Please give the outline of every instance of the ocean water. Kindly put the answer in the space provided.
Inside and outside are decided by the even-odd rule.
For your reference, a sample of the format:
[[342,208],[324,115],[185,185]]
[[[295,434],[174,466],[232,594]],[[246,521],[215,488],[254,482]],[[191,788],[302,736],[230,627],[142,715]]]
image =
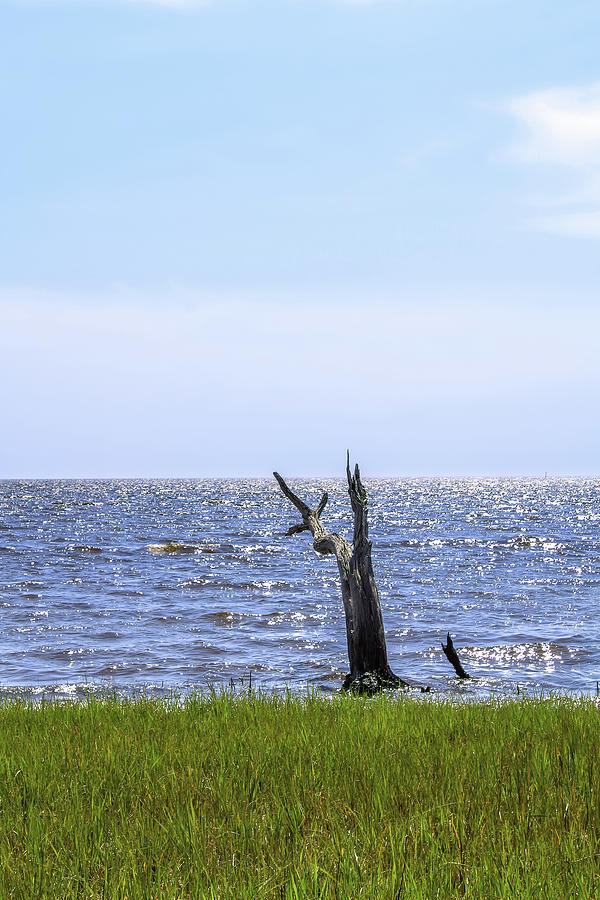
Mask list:
[[[284,533],[299,517],[272,480],[64,480],[0,482],[0,695],[75,697],[97,692],[170,694],[226,686],[244,690],[249,685],[269,691],[338,690],[347,669],[344,618],[334,558],[315,555],[307,533],[286,537]],[[600,676],[600,479],[488,479],[368,479],[370,533],[391,665],[396,674],[437,691],[476,697],[553,690],[595,694]],[[325,488],[331,497],[322,519],[330,529],[351,537],[351,514],[344,480],[289,480],[300,495],[314,506]],[[459,683],[440,648],[449,630],[472,680]]]

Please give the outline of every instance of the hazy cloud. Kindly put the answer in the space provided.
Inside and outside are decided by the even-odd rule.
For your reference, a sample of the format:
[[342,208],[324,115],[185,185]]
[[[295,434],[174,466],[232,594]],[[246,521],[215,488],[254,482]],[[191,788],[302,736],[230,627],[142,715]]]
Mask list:
[[510,99],[504,107],[520,126],[520,136],[508,147],[508,157],[515,162],[560,170],[572,179],[572,188],[559,196],[553,187],[541,203],[545,211],[531,220],[531,225],[538,230],[574,237],[600,238],[600,194],[598,187],[600,180],[600,81],[586,85],[570,88],[556,88],[528,93]]
[[593,406],[600,384],[600,362],[597,351],[600,311],[596,303],[581,303],[574,296],[541,306],[530,299],[530,288],[490,301],[489,289],[468,299],[448,300],[446,286],[436,298],[370,299],[367,316],[363,297],[333,303],[325,294],[298,298],[213,295],[174,290],[150,294],[122,291],[105,295],[62,295],[0,287],[0,380],[19,386],[3,398],[3,427],[10,439],[0,443],[0,477],[39,475],[267,474],[283,460],[289,472],[338,472],[348,445],[370,473],[465,471],[466,460],[479,471],[505,471],[514,446],[516,469],[571,466],[553,454],[567,432],[569,447],[594,448],[598,428]]
[[600,209],[589,211],[569,212],[537,217],[533,222],[542,231],[574,237],[584,237],[600,239]]
[[507,111],[514,116],[523,128],[523,136],[510,148],[511,155],[517,160],[530,163],[547,163],[571,166],[600,165],[600,81],[590,85],[568,89],[553,89],[535,92],[519,96],[508,101]]

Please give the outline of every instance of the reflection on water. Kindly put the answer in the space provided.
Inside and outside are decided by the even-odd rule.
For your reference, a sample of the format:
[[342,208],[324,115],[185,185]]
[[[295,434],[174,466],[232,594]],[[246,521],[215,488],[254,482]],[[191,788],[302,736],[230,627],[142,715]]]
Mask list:
[[[297,515],[272,481],[204,480],[0,481],[0,691],[9,694],[79,696],[88,691],[187,691],[252,676],[253,685],[267,689],[338,688],[346,669],[345,628],[334,559],[316,556],[307,535],[283,536]],[[380,590],[391,664],[398,674],[443,691],[458,690],[474,697],[528,688],[595,692],[600,673],[600,646],[595,616],[600,584],[600,481],[591,479],[393,479],[368,481],[374,566]],[[325,488],[331,495],[323,518],[330,529],[350,536],[351,514],[343,480],[297,481],[298,492],[315,505]],[[449,629],[473,681],[459,686],[439,646]]]

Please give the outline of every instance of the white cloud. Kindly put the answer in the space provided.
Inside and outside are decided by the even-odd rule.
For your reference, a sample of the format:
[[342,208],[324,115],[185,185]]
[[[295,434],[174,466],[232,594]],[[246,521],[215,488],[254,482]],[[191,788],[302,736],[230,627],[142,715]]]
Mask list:
[[547,195],[535,204],[545,212],[532,218],[530,224],[535,230],[567,236],[600,239],[600,81],[570,88],[556,88],[532,92],[514,97],[504,104],[504,108],[516,121],[520,128],[520,136],[508,147],[508,156],[514,162],[535,166],[545,173],[549,170],[554,180],[557,173],[571,182],[568,193],[558,194],[554,185],[547,189]]
[[515,97],[506,104],[507,111],[516,118],[523,128],[522,138],[511,149],[511,155],[517,160],[529,163],[547,163],[571,166],[600,165],[600,81],[583,87],[568,89],[553,89],[535,92]]
[[586,237],[600,240],[600,209],[590,211],[568,212],[536,217],[532,222],[538,229],[545,232],[573,237]]

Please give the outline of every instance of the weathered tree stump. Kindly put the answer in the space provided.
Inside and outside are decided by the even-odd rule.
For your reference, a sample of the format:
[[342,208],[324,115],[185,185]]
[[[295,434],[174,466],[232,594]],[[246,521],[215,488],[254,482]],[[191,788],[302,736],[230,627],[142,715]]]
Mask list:
[[332,554],[336,557],[340,579],[345,616],[348,653],[350,670],[343,684],[345,689],[372,694],[384,688],[406,687],[407,683],[394,674],[389,666],[379,597],[372,566],[371,552],[372,544],[369,539],[367,518],[368,502],[367,493],[362,483],[358,465],[352,475],[348,453],[346,470],[349,494],[354,515],[354,532],[352,545],[338,534],[328,532],[319,520],[329,497],[324,493],[316,509],[312,509],[293,492],[277,472],[273,473],[283,493],[302,515],[302,522],[291,527],[287,532],[288,536],[307,531],[312,533],[314,550],[320,554]]
[[470,675],[464,670],[456,650],[449,632],[447,634],[447,642],[445,646],[442,642],[442,649],[448,660],[455,670],[458,677],[462,679],[469,679]]

